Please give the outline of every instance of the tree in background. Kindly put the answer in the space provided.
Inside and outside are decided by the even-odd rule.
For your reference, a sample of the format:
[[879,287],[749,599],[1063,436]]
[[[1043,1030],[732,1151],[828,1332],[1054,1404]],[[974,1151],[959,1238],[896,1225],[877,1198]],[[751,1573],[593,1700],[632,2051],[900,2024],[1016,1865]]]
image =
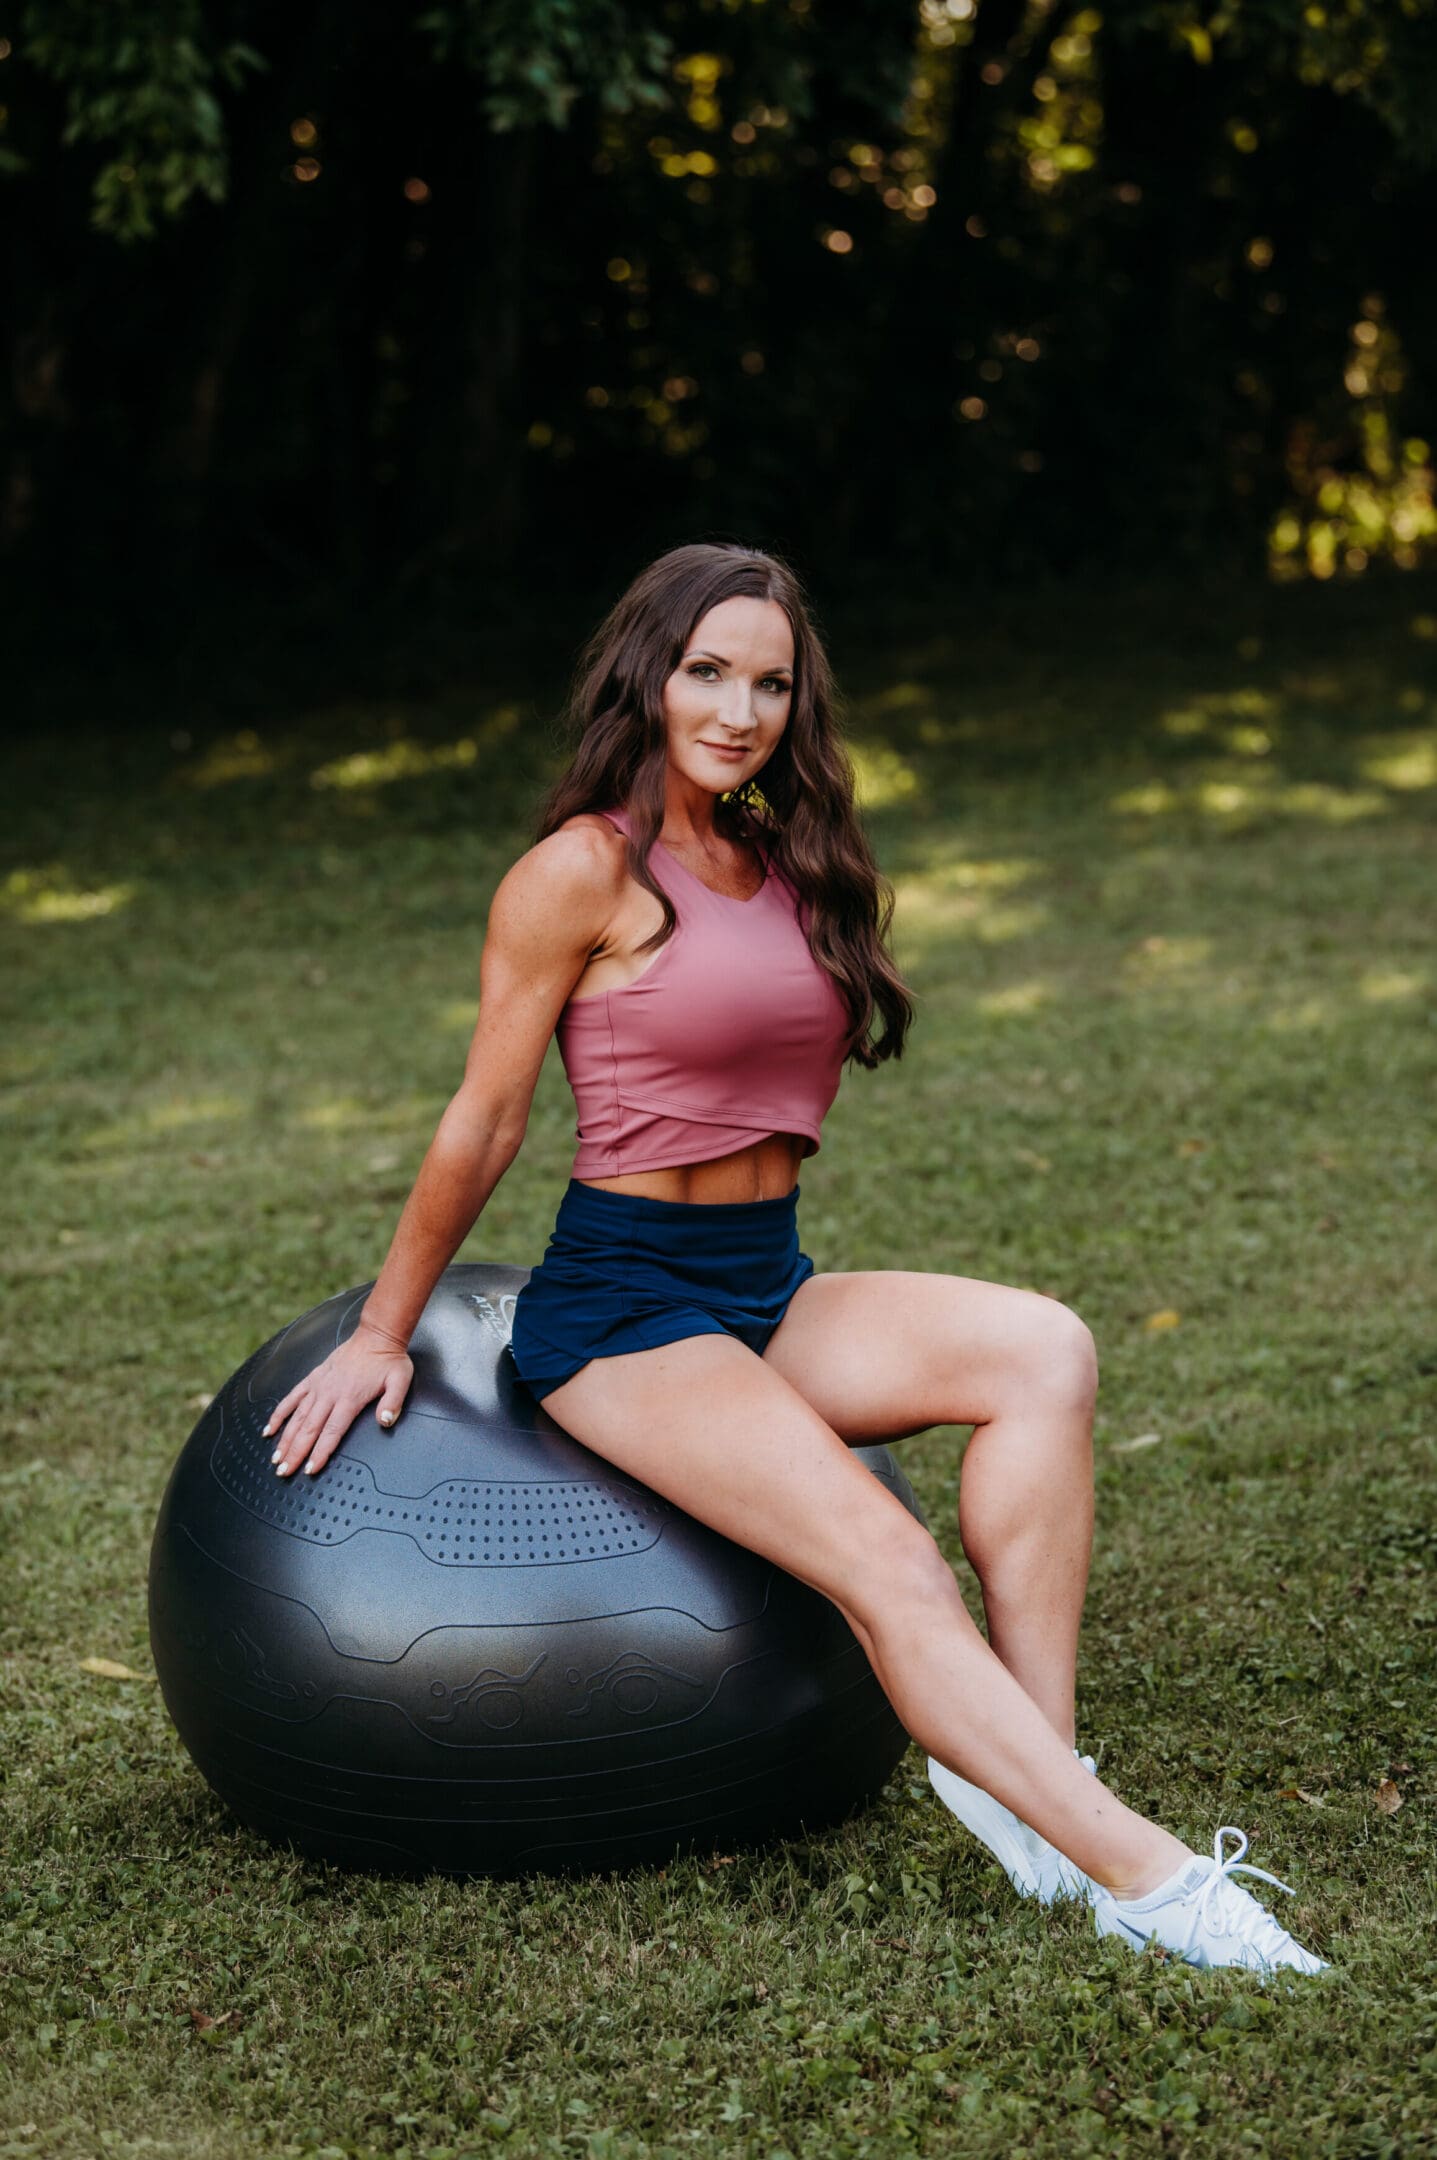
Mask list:
[[873,561],[919,576],[1168,564],[1324,576],[1417,562],[1436,536],[1429,441],[1437,32],[1432,1],[1153,0],[1108,11],[1058,0],[662,0],[449,0],[415,13],[365,0],[22,0],[0,33],[0,180],[8,366],[0,402],[0,539],[19,589],[78,562],[95,576],[295,583],[364,598],[469,593],[474,576],[538,554],[559,574],[608,550],[624,559],[697,530],[735,530],[824,560]]

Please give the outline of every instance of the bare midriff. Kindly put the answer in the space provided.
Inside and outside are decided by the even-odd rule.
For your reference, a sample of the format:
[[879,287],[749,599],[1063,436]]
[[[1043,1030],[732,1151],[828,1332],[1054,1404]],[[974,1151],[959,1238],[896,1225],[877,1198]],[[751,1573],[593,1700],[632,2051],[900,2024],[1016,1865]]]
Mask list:
[[665,1201],[707,1204],[731,1204],[781,1197],[791,1192],[797,1182],[805,1141],[798,1135],[777,1132],[723,1156],[696,1163],[607,1177],[577,1180],[599,1189]]

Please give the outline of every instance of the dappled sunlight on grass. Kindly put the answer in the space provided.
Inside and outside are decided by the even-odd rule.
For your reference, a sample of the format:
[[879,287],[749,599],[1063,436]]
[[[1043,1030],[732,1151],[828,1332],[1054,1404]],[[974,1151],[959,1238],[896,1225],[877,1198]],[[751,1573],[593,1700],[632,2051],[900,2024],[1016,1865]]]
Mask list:
[[1314,818],[1331,824],[1341,824],[1383,813],[1391,808],[1389,801],[1376,791],[1341,787],[1313,781],[1295,783],[1276,792],[1272,806],[1285,813]]
[[457,999],[445,1001],[436,1008],[435,1017],[438,1027],[445,1033],[462,1032],[466,1035],[472,1033],[478,1017],[478,997],[470,1000]]
[[247,1114],[251,1106],[249,1099],[233,1095],[216,1093],[193,1098],[174,1098],[153,1106],[146,1114],[145,1123],[148,1130],[158,1132],[172,1131],[217,1118],[231,1118]]
[[1138,945],[1123,956],[1122,966],[1125,974],[1140,984],[1153,983],[1190,982],[1194,976],[1205,969],[1214,952],[1214,939],[1206,935],[1177,935],[1153,934],[1142,939]]
[[1050,913],[1047,904],[1038,900],[1012,901],[1002,897],[1041,874],[1044,866],[1034,859],[1016,857],[951,861],[895,879],[896,921],[901,936],[915,935],[920,942],[943,932],[954,932],[988,942],[1002,942],[1032,934],[1044,926]]
[[173,1097],[137,1108],[127,1116],[111,1119],[84,1136],[81,1144],[88,1149],[109,1151],[139,1146],[198,1125],[250,1116],[253,1106],[248,1097],[216,1092],[189,1097]]
[[474,768],[486,748],[516,733],[524,716],[518,704],[497,706],[480,724],[449,743],[424,743],[405,733],[383,745],[353,752],[329,761],[310,772],[311,788],[351,791],[379,788],[400,781]]
[[296,1101],[283,1112],[283,1130],[347,1133],[362,1132],[378,1146],[412,1149],[416,1134],[431,1132],[445,1101],[441,1092],[396,1088],[367,1102],[353,1096],[314,1095],[309,1101]]
[[940,897],[950,893],[987,893],[1012,890],[1044,874],[1045,865],[1036,857],[960,858],[934,862],[920,877],[904,879],[904,890],[921,890]]
[[1388,969],[1371,970],[1361,978],[1358,988],[1360,997],[1365,1001],[1384,1003],[1416,997],[1428,988],[1431,974],[1425,969]]
[[[1263,754],[1271,745],[1271,736],[1266,727],[1255,726],[1253,722],[1276,720],[1282,702],[1274,693],[1245,686],[1234,691],[1210,694],[1166,709],[1159,715],[1158,726],[1164,734],[1181,741],[1215,733],[1232,748],[1250,754]],[[1237,723],[1224,729],[1224,720]]]
[[1358,762],[1364,777],[1388,788],[1400,791],[1417,791],[1437,787],[1437,730],[1412,730],[1369,739]]
[[912,798],[920,791],[919,775],[912,765],[890,746],[849,744],[856,777],[856,798],[861,809],[878,810]]
[[[254,728],[241,728],[216,740],[173,771],[176,784],[201,793],[237,782],[273,779],[308,765],[308,784],[313,790],[360,797],[396,783],[464,772],[480,766],[487,751],[520,733],[525,709],[517,703],[500,703],[467,724],[451,740],[424,741],[421,723],[434,715],[423,707],[377,714],[372,705],[356,701],[310,713],[267,740]],[[331,752],[312,763],[322,744]]]
[[472,766],[478,758],[478,744],[473,737],[464,737],[448,745],[426,746],[404,737],[378,749],[350,753],[312,771],[309,784],[316,789],[360,789],[386,785],[396,781]]
[[915,937],[921,944],[944,933],[961,935],[984,943],[1005,943],[1036,934],[1048,924],[1051,910],[1041,902],[1005,903],[983,894],[914,895],[906,889],[900,900],[899,935],[905,939]]
[[1269,1032],[1281,1034],[1295,1034],[1332,1028],[1338,1017],[1331,998],[1321,995],[1307,995],[1289,1003],[1277,1003],[1261,1017]]
[[1230,753],[1247,757],[1268,755],[1273,746],[1273,738],[1264,728],[1248,723],[1239,723],[1222,731],[1222,738]]
[[1270,815],[1308,819],[1335,825],[1384,814],[1391,806],[1387,796],[1375,788],[1345,787],[1322,781],[1289,781],[1269,768],[1249,766],[1230,776],[1220,770],[1183,782],[1149,781],[1123,790],[1109,798],[1108,808],[1127,818],[1155,818],[1185,812],[1218,825],[1237,825]]
[[196,789],[205,790],[241,779],[268,777],[281,769],[278,752],[264,744],[254,730],[245,728],[215,742],[190,764],[182,768],[177,776],[183,783]]
[[135,881],[122,881],[91,888],[78,887],[68,866],[58,864],[15,869],[0,886],[0,911],[20,922],[35,925],[76,923],[113,914],[130,905],[140,888]]
[[373,1126],[376,1120],[376,1107],[351,1096],[337,1096],[309,1104],[293,1113],[290,1122],[295,1125],[315,1130],[344,1131]]
[[1007,986],[997,991],[979,993],[971,1000],[974,1007],[985,1015],[998,1018],[1027,1015],[1052,1002],[1056,992],[1052,983],[1042,978]]
[[1141,784],[1123,791],[1110,799],[1109,807],[1117,812],[1131,816],[1158,816],[1176,809],[1181,801],[1179,791],[1167,783],[1154,781]]
[[859,709],[865,713],[883,713],[889,715],[902,712],[909,713],[918,709],[927,710],[931,705],[931,689],[927,685],[908,679],[892,683],[858,701]]

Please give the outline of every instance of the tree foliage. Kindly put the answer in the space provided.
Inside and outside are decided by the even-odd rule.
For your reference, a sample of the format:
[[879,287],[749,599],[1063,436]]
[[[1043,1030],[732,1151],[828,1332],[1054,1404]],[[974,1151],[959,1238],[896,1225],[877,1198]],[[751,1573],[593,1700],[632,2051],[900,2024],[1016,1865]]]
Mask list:
[[356,0],[21,0],[0,52],[0,155],[9,387],[0,392],[0,548],[41,568],[82,539],[96,567],[146,561],[410,592],[542,549],[556,565],[712,528],[740,529],[815,558],[838,551],[936,570],[1065,568],[1098,559],[1300,563],[1321,573],[1417,556],[1432,534],[1429,399],[1437,321],[1425,268],[1437,179],[1437,51],[1432,0],[1129,0],[1114,9],[1045,0],[443,0],[416,13]]
[[[219,203],[228,187],[227,131],[219,91],[240,89],[248,73],[265,67],[261,53],[237,38],[218,39],[201,0],[28,0],[19,12],[20,50],[31,66],[63,90],[65,102],[59,147],[91,144],[101,152],[93,178],[93,219],[96,227],[122,241],[151,237],[162,219],[175,219],[197,193]],[[30,160],[12,150],[12,170],[24,169]]]

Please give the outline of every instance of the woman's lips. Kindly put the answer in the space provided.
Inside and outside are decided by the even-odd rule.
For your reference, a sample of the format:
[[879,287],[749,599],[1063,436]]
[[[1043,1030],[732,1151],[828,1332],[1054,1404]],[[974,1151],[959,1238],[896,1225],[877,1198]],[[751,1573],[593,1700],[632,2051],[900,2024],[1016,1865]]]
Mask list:
[[732,759],[741,759],[749,754],[747,748],[743,746],[726,746],[701,741],[701,746],[706,747],[719,756]]

